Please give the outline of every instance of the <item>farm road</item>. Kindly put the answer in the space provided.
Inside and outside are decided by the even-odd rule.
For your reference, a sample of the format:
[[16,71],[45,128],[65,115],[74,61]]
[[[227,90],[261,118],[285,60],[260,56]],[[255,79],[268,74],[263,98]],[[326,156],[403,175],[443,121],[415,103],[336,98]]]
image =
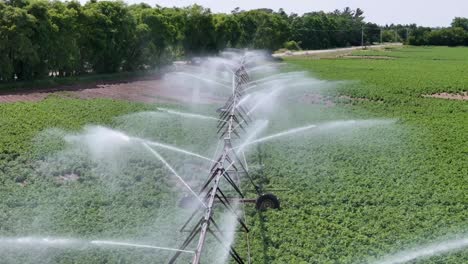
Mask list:
[[[273,54],[274,57],[278,57],[299,56],[306,56],[333,54],[346,54],[351,52],[355,50],[359,50],[362,49],[362,46],[355,46],[357,47],[339,48],[333,49],[315,50],[293,51],[295,52],[289,51],[290,52],[279,53]],[[404,44],[400,43],[387,43],[389,44],[376,45],[366,46],[367,49],[378,49],[388,47],[402,46]]]
[[134,101],[147,103],[162,102],[170,103],[171,102],[181,102],[186,103],[190,102],[211,103],[215,103],[220,101],[220,99],[208,94],[201,93],[197,95],[197,98],[193,98],[191,91],[185,90],[179,87],[166,85],[162,80],[158,79],[149,80],[144,80],[126,81],[107,84],[78,85],[73,85],[50,89],[36,90],[25,90],[9,93],[0,94],[0,103],[7,103],[27,101],[38,101],[42,100],[51,94],[56,94],[61,96],[84,99],[99,98],[108,98],[112,99]]

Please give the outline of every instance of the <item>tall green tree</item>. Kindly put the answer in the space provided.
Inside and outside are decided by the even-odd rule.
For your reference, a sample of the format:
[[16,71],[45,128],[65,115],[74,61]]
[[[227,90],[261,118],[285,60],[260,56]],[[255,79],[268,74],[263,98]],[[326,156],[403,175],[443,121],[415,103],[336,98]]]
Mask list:
[[241,28],[239,22],[234,15],[220,14],[216,14],[214,17],[215,36],[216,42],[216,49],[220,50],[227,47],[237,47],[240,38],[242,33]]
[[132,41],[125,62],[124,67],[126,70],[130,70],[150,68],[154,68],[166,62],[171,56],[164,56],[168,49],[170,45],[175,45],[177,38],[176,28],[171,23],[170,19],[165,15],[161,9],[155,9],[145,6],[140,5],[132,8],[132,14],[136,19],[136,28],[132,37]]
[[456,27],[462,28],[463,30],[468,31],[468,18],[459,17],[455,17],[452,22],[451,25],[451,27],[455,28]]
[[211,53],[216,50],[215,33],[215,28],[213,22],[213,16],[210,10],[198,5],[194,5],[189,7],[184,10],[185,20],[185,26],[183,32],[184,32],[183,45],[186,55],[191,56],[197,54],[204,54]]
[[281,14],[276,13],[269,9],[260,9],[256,10],[238,12],[234,15],[239,21],[242,33],[240,37],[239,44],[244,47],[248,47],[271,50],[275,50],[281,47],[289,39],[290,31],[288,19]]
[[432,31],[427,33],[427,42],[433,45],[457,46],[465,45],[468,44],[468,33],[458,26],[454,28],[449,28],[437,30]]
[[58,1],[53,1],[50,6],[49,15],[52,26],[52,33],[48,40],[52,48],[48,56],[48,69],[59,76],[67,76],[79,74],[80,65],[82,65],[79,45],[80,33],[79,17],[81,10],[81,6],[79,2],[71,2],[65,3]]
[[1,60],[0,67],[0,80],[7,81],[18,79],[31,79],[33,75],[33,72],[30,65],[36,65],[39,61],[39,56],[36,50],[33,42],[34,30],[33,30],[36,20],[33,16],[27,13],[26,10],[13,6],[0,3],[0,56]]
[[296,49],[321,49],[361,44],[361,30],[364,29],[365,44],[380,41],[380,27],[383,41],[407,41],[413,45],[468,45],[468,18],[456,17],[449,28],[427,28],[414,25],[391,25],[383,27],[364,21],[364,12],[358,8],[354,10],[349,7],[331,12],[314,12],[301,15],[293,14],[288,15],[281,8],[277,12],[266,8],[247,11],[243,11],[237,8],[229,14],[214,14],[208,9],[198,5],[194,5],[183,8],[152,7],[146,3],[128,6],[123,1],[91,0],[82,6],[77,0],[63,2],[58,0],[0,0],[0,81],[4,82],[16,80],[32,80],[51,76],[58,77],[91,73],[111,73],[115,72],[154,69],[169,62],[175,57],[185,57],[215,53],[227,47],[252,48],[274,51],[285,46]]
[[46,76],[48,72],[48,56],[52,49],[51,45],[47,43],[49,37],[54,35],[52,31],[53,30],[50,21],[48,13],[48,2],[44,1],[31,1],[25,8],[27,12],[35,18],[33,25],[31,28],[33,33],[31,37],[31,40],[33,44],[33,47],[37,53],[38,59],[34,64],[30,64],[27,79],[35,78],[40,78]]
[[85,58],[89,65],[89,70],[93,70],[99,73],[107,73],[120,71],[124,63],[133,39],[134,30],[136,26],[135,18],[131,15],[126,5],[120,1],[102,1],[100,2],[88,2],[84,7],[84,20],[82,24],[83,29],[82,31],[84,39],[82,43],[85,48],[82,52],[85,52]]

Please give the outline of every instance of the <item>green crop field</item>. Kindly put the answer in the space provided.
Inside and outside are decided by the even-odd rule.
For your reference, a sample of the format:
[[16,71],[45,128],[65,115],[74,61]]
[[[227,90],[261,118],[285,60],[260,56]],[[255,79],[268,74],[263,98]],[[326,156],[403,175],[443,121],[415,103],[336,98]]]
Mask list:
[[[253,177],[266,191],[271,190],[281,198],[282,209],[257,212],[251,205],[247,207],[252,263],[372,263],[384,256],[424,245],[467,236],[468,227],[468,102],[422,97],[436,92],[459,92],[468,90],[468,48],[424,47],[406,47],[372,51],[355,51],[354,56],[386,56],[392,59],[341,58],[331,59],[316,59],[305,57],[287,58],[288,68],[310,72],[311,76],[324,80],[339,81],[325,86],[320,92],[329,103],[312,103],[294,99],[285,100],[276,106],[269,133],[294,127],[334,120],[373,119],[377,125],[307,133],[262,144],[250,151],[248,157]],[[178,246],[177,242],[167,238],[183,224],[176,215],[188,213],[171,210],[180,198],[175,182],[159,162],[147,155],[130,148],[113,159],[118,162],[96,164],[85,151],[69,150],[63,139],[64,135],[77,135],[87,125],[100,125],[128,132],[133,135],[185,147],[209,156],[214,150],[208,144],[215,135],[212,127],[175,117],[171,119],[154,113],[160,105],[144,104],[102,99],[84,100],[52,96],[42,101],[0,104],[0,237],[61,237],[85,240],[114,239]],[[156,251],[121,248],[87,248],[78,243],[76,247],[39,248],[0,247],[0,263],[160,263],[169,256]],[[415,261],[411,263],[464,263],[468,258],[467,249]],[[191,168],[185,166],[196,162],[167,155],[182,175]],[[243,234],[239,234],[235,242],[245,256],[247,244]],[[199,111],[211,113],[219,106],[208,106]],[[163,105],[167,108],[188,108],[180,105]],[[77,175],[77,180],[67,179],[66,175]]]
[[[282,145],[273,143],[263,146],[266,156],[264,170],[272,186],[291,190],[281,195],[284,205],[281,211],[267,213],[254,219],[255,237],[264,237],[255,243],[255,259],[267,263],[365,263],[377,257],[443,238],[467,234],[468,228],[468,103],[464,101],[425,98],[421,95],[445,91],[456,92],[468,90],[468,48],[421,48],[409,47],[379,51],[356,51],[353,55],[387,56],[396,58],[392,60],[353,59],[346,58],[317,60],[304,57],[287,59],[288,63],[311,72],[314,76],[329,80],[351,80],[338,88],[324,92],[335,96],[338,105],[334,108],[298,106],[293,115],[302,120],[357,118],[384,118],[397,119],[393,126],[350,134],[343,131],[338,134],[305,138],[299,142],[286,142]],[[417,263],[462,263],[468,259],[468,251],[459,252],[423,260]]]

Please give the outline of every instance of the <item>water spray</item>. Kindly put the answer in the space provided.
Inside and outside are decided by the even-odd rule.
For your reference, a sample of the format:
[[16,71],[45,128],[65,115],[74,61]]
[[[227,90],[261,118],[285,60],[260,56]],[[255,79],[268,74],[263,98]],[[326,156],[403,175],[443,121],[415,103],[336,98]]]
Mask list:
[[209,120],[220,121],[220,119],[214,117],[198,114],[188,113],[184,112],[176,111],[170,109],[162,108],[157,108],[159,109],[166,113],[171,114],[177,115],[185,117],[201,119]]
[[[87,243],[95,246],[122,247],[131,247],[147,249],[163,250],[175,252],[169,262],[174,264],[182,253],[193,254],[192,264],[199,264],[203,256],[207,235],[211,235],[227,252],[235,263],[241,264],[245,263],[242,257],[231,244],[233,237],[227,237],[216,221],[215,211],[221,208],[235,216],[232,231],[236,228],[235,224],[239,224],[242,231],[248,233],[249,229],[246,223],[245,212],[240,217],[236,209],[236,204],[254,203],[257,210],[262,210],[279,208],[280,204],[278,199],[275,195],[262,193],[249,174],[247,160],[244,153],[246,148],[251,145],[264,142],[313,129],[321,129],[332,128],[356,123],[356,121],[333,122],[320,125],[313,124],[284,131],[260,138],[258,137],[268,125],[268,121],[255,123],[252,114],[268,101],[277,96],[285,87],[302,85],[302,83],[288,81],[304,73],[283,73],[252,81],[249,72],[261,69],[262,65],[253,65],[253,59],[258,59],[256,54],[244,52],[242,56],[236,57],[233,62],[226,59],[212,59],[227,70],[222,72],[231,74],[231,84],[225,84],[221,81],[210,79],[187,73],[175,73],[177,74],[204,81],[228,89],[232,92],[224,105],[218,109],[219,118],[199,114],[187,113],[161,108],[166,113],[193,118],[217,121],[218,144],[212,159],[196,153],[163,143],[128,136],[120,132],[112,131],[111,138],[112,142],[122,143],[134,142],[139,144],[161,162],[182,184],[190,193],[189,199],[197,201],[200,206],[190,207],[193,211],[180,230],[190,233],[178,248],[166,247],[117,241],[103,240],[94,240]],[[155,148],[160,148],[192,156],[210,162],[207,179],[196,192],[174,169]],[[256,199],[247,199],[240,185],[241,177],[248,178],[258,194]],[[249,93],[254,88],[270,88],[275,82],[282,85],[275,87],[267,94],[259,98],[254,94],[262,94],[257,91]],[[226,197],[224,188],[228,188],[235,193],[234,197]],[[450,245],[436,252],[443,252],[460,247]],[[244,139],[238,146],[233,147],[232,141]],[[187,249],[194,241],[198,241],[194,250]],[[413,255],[417,257],[427,255],[425,250]],[[49,244],[56,243],[46,239],[38,242]],[[257,124],[250,130],[245,129],[252,124]],[[255,101],[254,105],[250,107],[249,101]],[[403,262],[381,262],[385,264]],[[250,264],[250,251],[248,253]],[[466,239],[461,242],[466,244]],[[106,137],[100,137],[107,141]]]
[[[247,72],[245,63],[249,60],[245,57],[240,58],[235,68],[231,68],[233,64],[225,65],[232,74],[232,93],[226,102],[224,106],[219,109],[218,132],[224,144],[222,150],[218,155],[208,173],[208,178],[199,190],[198,194],[205,194],[203,201],[207,208],[196,208],[181,229],[190,233],[178,249],[183,250],[198,236],[198,241],[194,255],[192,260],[192,264],[199,264],[201,260],[207,234],[212,235],[229,254],[236,263],[243,264],[243,259],[233,247],[224,241],[231,241],[225,237],[213,217],[214,215],[215,203],[223,205],[225,209],[235,215],[236,222],[241,225],[243,231],[249,232],[245,219],[237,215],[232,204],[239,202],[263,202],[263,205],[275,208],[279,207],[278,199],[274,196],[272,200],[268,200],[269,196],[262,199],[246,199],[240,188],[238,179],[239,175],[243,175],[250,179],[256,190],[259,190],[248,173],[246,159],[241,160],[238,154],[243,153],[241,148],[237,151],[233,148],[231,142],[233,138],[240,138],[245,126],[249,125],[251,120],[248,116],[245,102],[248,100],[249,96],[245,92],[250,82],[250,77]],[[227,182],[230,187],[235,190],[238,196],[234,201],[232,198],[227,198],[221,188],[221,181]],[[247,141],[256,136],[259,132],[265,128],[268,122],[264,121],[261,125],[256,128]],[[169,263],[175,263],[182,252],[178,252],[170,259]],[[193,216],[203,214],[197,221]],[[237,180],[234,180],[231,175],[237,176]],[[191,225],[190,230],[185,228]]]
[[442,242],[426,245],[412,250],[408,250],[389,256],[385,257],[378,261],[374,262],[374,264],[400,264],[409,262],[417,259],[429,257],[439,255],[449,252],[454,251],[461,250],[468,247],[468,237],[462,237],[464,238],[450,240]]
[[143,244],[139,244],[123,242],[103,240],[94,240],[89,243],[96,245],[105,246],[117,246],[132,247],[139,248],[156,249],[160,250],[173,251],[177,252],[194,254],[195,252],[194,251],[186,250],[182,250],[175,248],[163,247],[148,245]]
[[193,190],[175,170],[170,165],[160,154],[150,147],[149,146],[147,143],[143,142],[142,141],[142,145],[151,153],[157,158],[172,172],[174,176],[176,176],[179,180],[201,204],[206,208],[207,206]]

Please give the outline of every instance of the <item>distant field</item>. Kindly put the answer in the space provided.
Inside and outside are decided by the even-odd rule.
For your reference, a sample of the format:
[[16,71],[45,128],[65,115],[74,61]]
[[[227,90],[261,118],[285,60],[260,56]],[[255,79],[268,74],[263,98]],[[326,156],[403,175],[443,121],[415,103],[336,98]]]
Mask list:
[[[309,71],[318,78],[330,80],[349,80],[336,89],[324,90],[324,94],[332,95],[337,105],[333,107],[305,106],[300,104],[292,115],[301,120],[365,118],[377,118],[396,119],[394,126],[347,133],[343,131],[292,142],[264,144],[263,150],[267,155],[264,171],[273,187],[290,189],[282,195],[284,208],[280,211],[267,213],[254,219],[255,232],[254,237],[262,237],[268,246],[264,247],[260,239],[256,241],[254,254],[260,263],[365,263],[384,255],[442,239],[465,235],[468,231],[468,103],[464,101],[425,98],[421,95],[442,92],[459,92],[468,90],[468,48],[422,47],[389,48],[381,51],[355,51],[352,56],[385,56],[396,58],[392,60],[356,58],[319,59],[303,57],[285,59],[297,70],[303,69]],[[468,257],[468,250],[422,260],[416,263],[463,263]]]
[[[286,191],[273,191],[281,198],[282,210],[259,213],[249,207],[250,242],[253,263],[369,263],[383,256],[420,245],[468,234],[468,101],[424,98],[424,94],[468,91],[468,48],[407,47],[375,51],[354,51],[356,58],[314,59],[305,57],[289,58],[285,61],[296,70],[304,70],[321,79],[343,81],[322,90],[318,96],[325,102],[292,99],[286,112],[278,104],[271,131],[332,120],[375,119],[377,125],[365,128],[356,128],[305,135],[260,145],[249,157],[253,177],[268,190],[281,189]],[[212,127],[196,122],[164,118],[148,119],[141,116],[118,117],[136,112],[156,110],[162,104],[147,104],[105,99],[72,99],[53,95],[42,101],[0,104],[0,236],[40,236],[77,237],[83,239],[122,238],[141,238],[150,242],[159,241],[177,246],[175,241],[160,238],[173,231],[166,228],[163,223],[170,223],[174,229],[181,226],[166,209],[175,205],[181,196],[158,162],[138,155],[129,150],[122,159],[129,159],[127,168],[103,174],[99,167],[84,162],[87,157],[82,153],[68,153],[59,137],[66,133],[77,133],[87,124],[97,124],[128,131],[135,135],[176,145],[188,146],[201,153],[212,153],[204,140],[211,137]],[[0,258],[8,263],[161,263],[167,254],[151,251],[104,249],[68,249],[45,251],[0,249]],[[468,251],[464,250],[411,263],[462,263],[468,259]],[[247,245],[242,236],[236,242],[245,255]],[[44,169],[40,165],[51,160],[55,167]],[[374,59],[361,56],[385,56],[395,59]],[[213,112],[217,104],[198,111]],[[70,175],[77,175],[80,179],[66,182]],[[187,107],[167,104],[162,106],[172,108]],[[183,173],[186,167],[175,167]],[[381,121],[391,125],[378,125]]]

